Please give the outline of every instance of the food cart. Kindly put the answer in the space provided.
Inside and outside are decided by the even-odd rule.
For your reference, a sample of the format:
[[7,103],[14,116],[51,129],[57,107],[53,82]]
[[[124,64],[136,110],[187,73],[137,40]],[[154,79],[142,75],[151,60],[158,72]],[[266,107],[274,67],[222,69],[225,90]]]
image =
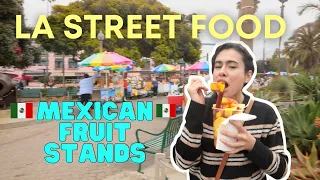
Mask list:
[[126,97],[134,99],[148,96],[148,92],[149,91],[145,90],[145,85],[146,83],[143,78],[142,78],[140,73],[127,73],[127,78],[125,79],[127,82],[127,92]]
[[123,102],[124,97],[123,78],[121,74],[119,73],[113,73],[113,75],[111,76],[107,76],[97,79],[98,83],[97,86],[100,90],[101,101],[104,102],[108,101],[119,102]]
[[159,83],[158,86],[158,93],[162,94],[166,94],[165,95],[169,93],[170,91],[170,84],[168,83]]

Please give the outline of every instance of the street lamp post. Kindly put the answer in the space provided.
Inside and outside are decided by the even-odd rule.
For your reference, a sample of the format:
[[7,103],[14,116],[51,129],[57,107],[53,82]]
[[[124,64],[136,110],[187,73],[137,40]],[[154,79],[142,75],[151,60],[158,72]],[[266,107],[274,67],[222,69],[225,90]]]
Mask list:
[[[46,51],[46,68],[48,71],[49,67],[49,53],[50,52]],[[46,89],[46,84],[44,84],[44,89]],[[44,78],[45,76],[45,70],[44,72]]]
[[266,39],[264,37],[263,42],[263,60],[267,60],[265,58],[265,49]]
[[101,30],[100,32],[99,30],[99,32],[97,36],[98,39],[100,43],[100,52],[102,52],[103,45],[104,35]]
[[184,79],[182,75],[183,74],[184,76],[184,72],[183,72],[185,67],[185,63],[182,57],[181,59],[179,59],[178,63],[180,66],[180,80],[183,85],[184,82],[183,81]]
[[264,72],[266,72],[267,61],[266,60],[265,53],[265,49],[266,39],[265,38],[261,39],[263,40],[263,58],[264,68]]
[[63,87],[65,87],[65,55],[63,52],[63,57],[62,66],[63,80],[62,78]]
[[[279,40],[279,56],[278,54],[279,62],[279,73],[281,70],[281,61],[280,63],[281,57],[281,43],[282,39],[280,35]],[[281,8],[281,17],[284,18],[284,7],[286,6],[283,4],[289,0],[279,0],[282,4],[280,8]]]
[[[99,31],[98,35],[97,36],[98,41],[99,39],[100,45],[100,53],[102,53],[103,49],[102,51],[103,47],[104,34],[101,32],[103,31]],[[108,85],[108,81],[107,74],[105,74],[104,78],[105,76],[105,81],[106,85]]]

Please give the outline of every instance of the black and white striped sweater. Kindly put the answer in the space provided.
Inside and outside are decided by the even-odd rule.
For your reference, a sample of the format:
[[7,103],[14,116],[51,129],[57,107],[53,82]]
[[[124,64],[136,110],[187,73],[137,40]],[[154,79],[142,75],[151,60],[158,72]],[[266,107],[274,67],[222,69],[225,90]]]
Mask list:
[[[249,114],[257,115],[257,119],[245,122],[244,127],[256,138],[256,142],[251,152],[243,151],[229,156],[227,163],[222,174],[221,179],[266,179],[266,174],[276,179],[282,178],[287,174],[288,168],[288,154],[285,154],[283,135],[280,126],[282,126],[273,108],[267,104],[259,101],[256,99]],[[207,106],[191,101],[185,120],[186,122],[182,132],[175,145],[173,151],[173,157],[177,166],[184,170],[189,169],[190,180],[200,180],[214,179],[224,154],[222,151],[215,149],[213,137],[214,133],[213,129],[212,112],[212,106],[215,102],[216,98],[212,97],[206,102]],[[243,103],[248,104],[250,97],[246,95]]]

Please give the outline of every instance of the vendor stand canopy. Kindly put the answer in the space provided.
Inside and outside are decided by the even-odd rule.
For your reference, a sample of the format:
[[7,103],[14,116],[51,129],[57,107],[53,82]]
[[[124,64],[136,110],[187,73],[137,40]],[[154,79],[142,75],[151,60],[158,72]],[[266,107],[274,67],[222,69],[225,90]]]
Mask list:
[[269,71],[270,72],[266,72],[265,75],[278,75],[278,73],[277,72]]
[[205,71],[209,71],[209,64],[206,62],[201,62],[200,61],[196,62],[196,63],[192,65],[185,69],[188,70],[196,70]]
[[156,73],[167,72],[176,70],[176,67],[172,65],[166,64],[162,64],[158,66],[153,69],[152,72],[158,72]]
[[94,71],[107,70],[113,70],[117,72],[122,72],[132,70],[133,67],[130,65],[114,65],[112,66],[97,66],[93,68]]
[[298,73],[290,73],[290,76],[298,76],[300,74]]
[[288,76],[288,73],[286,72],[280,72],[280,76]]
[[279,73],[277,72],[270,71],[263,74],[268,75],[273,75],[288,76],[297,76],[300,74],[298,73],[293,73],[281,72]]
[[16,81],[25,80],[32,81],[33,80],[32,76],[22,75],[14,78],[12,79],[14,80],[18,80]]
[[87,58],[78,63],[79,68],[80,67],[85,66],[97,67],[95,66],[106,66],[123,65],[123,64],[130,65],[135,65],[135,63],[134,61],[129,59],[114,52],[104,52],[102,53],[97,53],[93,54]]

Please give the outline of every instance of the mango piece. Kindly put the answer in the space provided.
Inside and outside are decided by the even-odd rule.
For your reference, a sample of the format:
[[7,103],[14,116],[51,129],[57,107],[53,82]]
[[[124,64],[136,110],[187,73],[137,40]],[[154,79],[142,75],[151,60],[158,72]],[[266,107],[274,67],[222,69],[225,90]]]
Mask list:
[[237,108],[238,107],[237,104],[233,104],[233,102],[230,106],[230,108]]
[[214,139],[216,140],[218,135],[219,129],[218,127],[215,131],[214,129]]
[[214,120],[214,130],[218,128],[221,123],[225,120],[227,119],[223,117],[220,117]]
[[233,113],[234,109],[230,108],[227,108],[225,111],[225,117],[227,118],[233,115]]
[[223,103],[222,108],[229,108],[229,104],[224,104]]
[[219,112],[223,118],[225,115],[225,113],[223,109],[222,108]]
[[222,104],[237,104],[239,103],[235,100],[230,98],[227,98],[223,97],[222,102]]
[[222,114],[219,112],[216,113],[216,118],[222,117]]
[[216,91],[223,92],[225,88],[225,83],[223,82],[213,82],[212,84],[211,82],[210,88],[212,91]]
[[223,96],[221,104],[229,104],[229,98],[224,98]]

